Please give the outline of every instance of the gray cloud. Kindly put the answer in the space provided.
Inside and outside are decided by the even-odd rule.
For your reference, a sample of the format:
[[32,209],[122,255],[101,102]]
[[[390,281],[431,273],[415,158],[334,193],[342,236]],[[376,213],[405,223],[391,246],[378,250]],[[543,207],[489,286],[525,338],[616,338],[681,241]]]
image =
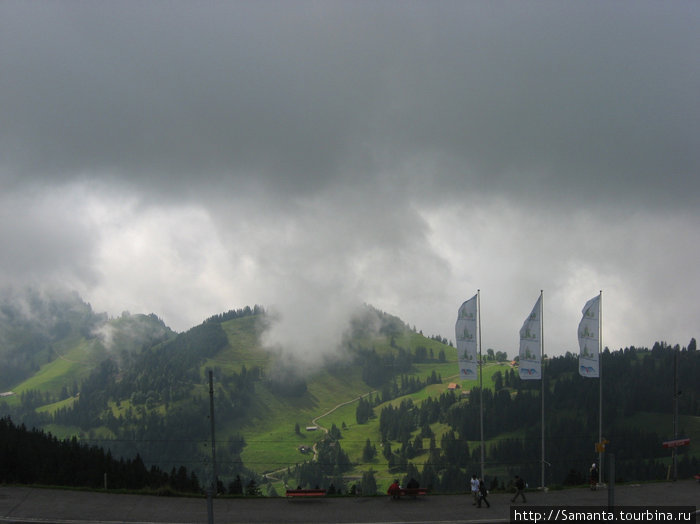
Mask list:
[[[373,5],[298,3],[292,5],[225,3],[205,9],[186,3],[108,6],[67,3],[5,7],[3,33],[4,109],[3,156],[11,167],[67,176],[118,171],[120,176],[180,187],[195,175],[210,183],[255,176],[272,186],[304,193],[344,176],[346,170],[375,172],[410,154],[435,158],[441,180],[470,181],[496,192],[511,184],[523,189],[543,183],[559,193],[584,192],[590,179],[603,180],[611,198],[646,197],[649,187],[687,202],[696,181],[698,126],[696,95],[700,77],[695,58],[700,42],[695,29],[697,7],[679,2],[670,10],[646,3],[562,7],[555,4],[414,4],[398,7],[382,3]],[[677,182],[671,187],[659,181],[666,176]]]
[[22,281],[29,284],[70,285],[79,281],[94,285],[96,277],[93,265],[93,244],[99,235],[76,209],[85,195],[79,191],[62,191],[58,194],[47,193],[42,188],[27,188],[27,191],[11,191],[0,196],[0,238],[3,246],[0,252],[0,286],[11,285],[20,275]]
[[[657,337],[686,344],[696,325],[699,272],[690,261],[697,257],[700,133],[699,7],[691,2],[588,2],[574,5],[554,2],[376,2],[372,3],[286,2],[226,2],[197,5],[188,2],[66,3],[0,3],[0,178],[3,219],[1,269],[7,281],[53,279],[71,284],[98,308],[154,312],[181,330],[221,310],[256,303],[279,306],[283,319],[272,339],[291,341],[313,328],[319,347],[327,347],[354,306],[366,301],[400,316],[419,329],[451,338],[456,307],[479,287],[492,319],[490,344],[513,352],[515,334],[542,287],[552,308],[552,351],[575,350],[574,331],[583,302],[603,287],[612,345],[651,344]],[[652,320],[643,311],[659,299],[664,306]]]

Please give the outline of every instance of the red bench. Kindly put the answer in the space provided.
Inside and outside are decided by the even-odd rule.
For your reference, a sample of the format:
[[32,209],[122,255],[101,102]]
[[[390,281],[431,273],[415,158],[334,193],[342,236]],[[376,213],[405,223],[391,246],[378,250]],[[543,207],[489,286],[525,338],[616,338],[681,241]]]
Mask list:
[[297,497],[320,497],[326,495],[326,489],[286,489],[286,497],[294,498]]
[[400,496],[409,496],[413,498],[420,495],[427,495],[428,491],[426,488],[400,488]]

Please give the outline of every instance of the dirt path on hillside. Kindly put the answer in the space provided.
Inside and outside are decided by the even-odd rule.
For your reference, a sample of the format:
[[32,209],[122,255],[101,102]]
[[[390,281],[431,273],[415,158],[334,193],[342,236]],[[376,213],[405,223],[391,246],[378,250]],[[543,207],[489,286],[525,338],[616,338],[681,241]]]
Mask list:
[[325,413],[316,417],[312,420],[312,424],[315,425],[321,429],[326,433],[328,433],[328,429],[318,424],[318,420],[332,413],[338,409],[344,406],[360,400],[362,398],[366,397],[371,394],[376,392],[376,390],[360,395],[355,398],[337,405],[332,408]]
[[[338,404],[327,411],[311,420],[311,424],[315,426],[327,434],[330,429],[319,424],[319,420],[329,415],[338,409],[352,403],[359,401],[359,400],[377,392],[377,390],[373,390],[344,402]],[[265,474],[265,478],[266,478],[276,481],[282,481],[277,475],[286,471],[288,467],[285,467]],[[312,460],[316,461],[318,457],[317,445],[316,443],[312,446],[313,454]],[[453,378],[459,377],[459,374],[447,377],[447,381]]]
[[[352,403],[358,401],[363,398],[371,394],[376,392],[376,390],[360,395],[355,398],[337,405],[325,413],[319,416],[312,419],[312,424],[323,430],[327,435],[329,430],[329,429],[325,427],[318,424],[318,420],[332,413],[341,407]],[[317,442],[312,446],[313,454],[313,460],[316,461],[318,456],[317,447]]]
[[[362,398],[366,397],[371,394],[377,391],[370,391],[352,399],[338,404],[327,411],[311,420],[312,425],[316,426],[327,434],[329,429],[319,424],[318,421],[322,418],[332,413],[338,409],[351,403],[359,401]],[[265,474],[264,477],[274,481],[282,481],[277,475],[286,471],[288,467],[284,467]],[[316,462],[318,455],[316,443],[312,446],[313,454],[312,460]]]

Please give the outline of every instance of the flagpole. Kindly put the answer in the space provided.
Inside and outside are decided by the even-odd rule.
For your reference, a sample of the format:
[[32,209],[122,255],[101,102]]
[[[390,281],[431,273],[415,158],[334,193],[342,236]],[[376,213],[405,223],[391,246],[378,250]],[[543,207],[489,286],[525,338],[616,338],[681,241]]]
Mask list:
[[540,347],[541,389],[541,453],[542,457],[541,470],[541,484],[543,491],[545,487],[545,412],[544,397],[545,393],[544,376],[544,333],[543,310],[543,290],[541,290],[540,301],[540,310],[539,314],[540,322],[540,336],[541,334]]
[[600,290],[599,313],[599,362],[599,436],[598,440],[599,446],[598,448],[599,452],[599,483],[602,484],[604,479],[603,456],[603,440],[602,436],[603,402],[602,371],[602,294],[602,290]]
[[477,305],[478,333],[479,355],[479,374],[480,396],[480,444],[481,466],[481,479],[484,480],[484,465],[485,461],[484,436],[483,411],[483,365],[482,354],[481,331],[481,319],[480,296],[480,291],[478,288],[477,293]]

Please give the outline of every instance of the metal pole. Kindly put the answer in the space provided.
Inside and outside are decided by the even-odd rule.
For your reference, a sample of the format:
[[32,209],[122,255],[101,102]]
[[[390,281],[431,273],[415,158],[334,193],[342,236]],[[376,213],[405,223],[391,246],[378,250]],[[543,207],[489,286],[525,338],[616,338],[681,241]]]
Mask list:
[[541,341],[540,354],[541,376],[541,457],[542,461],[541,466],[541,484],[543,491],[545,488],[545,409],[544,398],[545,394],[544,373],[544,336],[543,313],[543,290],[541,290],[540,310],[539,314],[540,322],[540,333]]
[[599,478],[598,483],[603,484],[604,482],[604,476],[603,461],[604,457],[602,431],[603,419],[603,407],[602,366],[602,297],[602,290],[600,290],[599,317],[599,396],[599,436],[598,440],[599,444],[599,465],[598,463]]
[[213,505],[212,490],[210,486],[206,491],[207,497],[206,496],[207,504],[207,524],[214,524]]
[[608,495],[608,509],[613,511],[614,507],[614,502],[615,480],[615,459],[614,454],[609,454],[609,466],[610,472],[609,472]]
[[208,524],[214,524],[213,505],[213,498],[216,494],[217,490],[217,475],[216,464],[215,441],[214,399],[213,380],[213,371],[209,370],[209,375],[210,414],[211,444],[212,464],[212,482],[207,492],[207,502]]
[[484,427],[483,416],[483,363],[482,354],[481,331],[481,319],[480,296],[480,290],[477,290],[477,303],[478,325],[479,358],[479,373],[480,395],[480,437],[481,441],[480,444],[481,466],[481,479],[485,481],[485,465]]
[[[678,350],[674,350],[674,376],[673,385],[674,389],[673,396],[673,428],[674,440],[678,440],[678,394],[679,396],[678,387]],[[672,452],[673,481],[677,481],[677,447],[673,447]]]
[[213,371],[209,370],[209,384],[210,406],[210,416],[211,438],[212,469],[212,492],[216,496],[218,484],[216,460],[215,428],[214,409],[214,401],[213,378]]

